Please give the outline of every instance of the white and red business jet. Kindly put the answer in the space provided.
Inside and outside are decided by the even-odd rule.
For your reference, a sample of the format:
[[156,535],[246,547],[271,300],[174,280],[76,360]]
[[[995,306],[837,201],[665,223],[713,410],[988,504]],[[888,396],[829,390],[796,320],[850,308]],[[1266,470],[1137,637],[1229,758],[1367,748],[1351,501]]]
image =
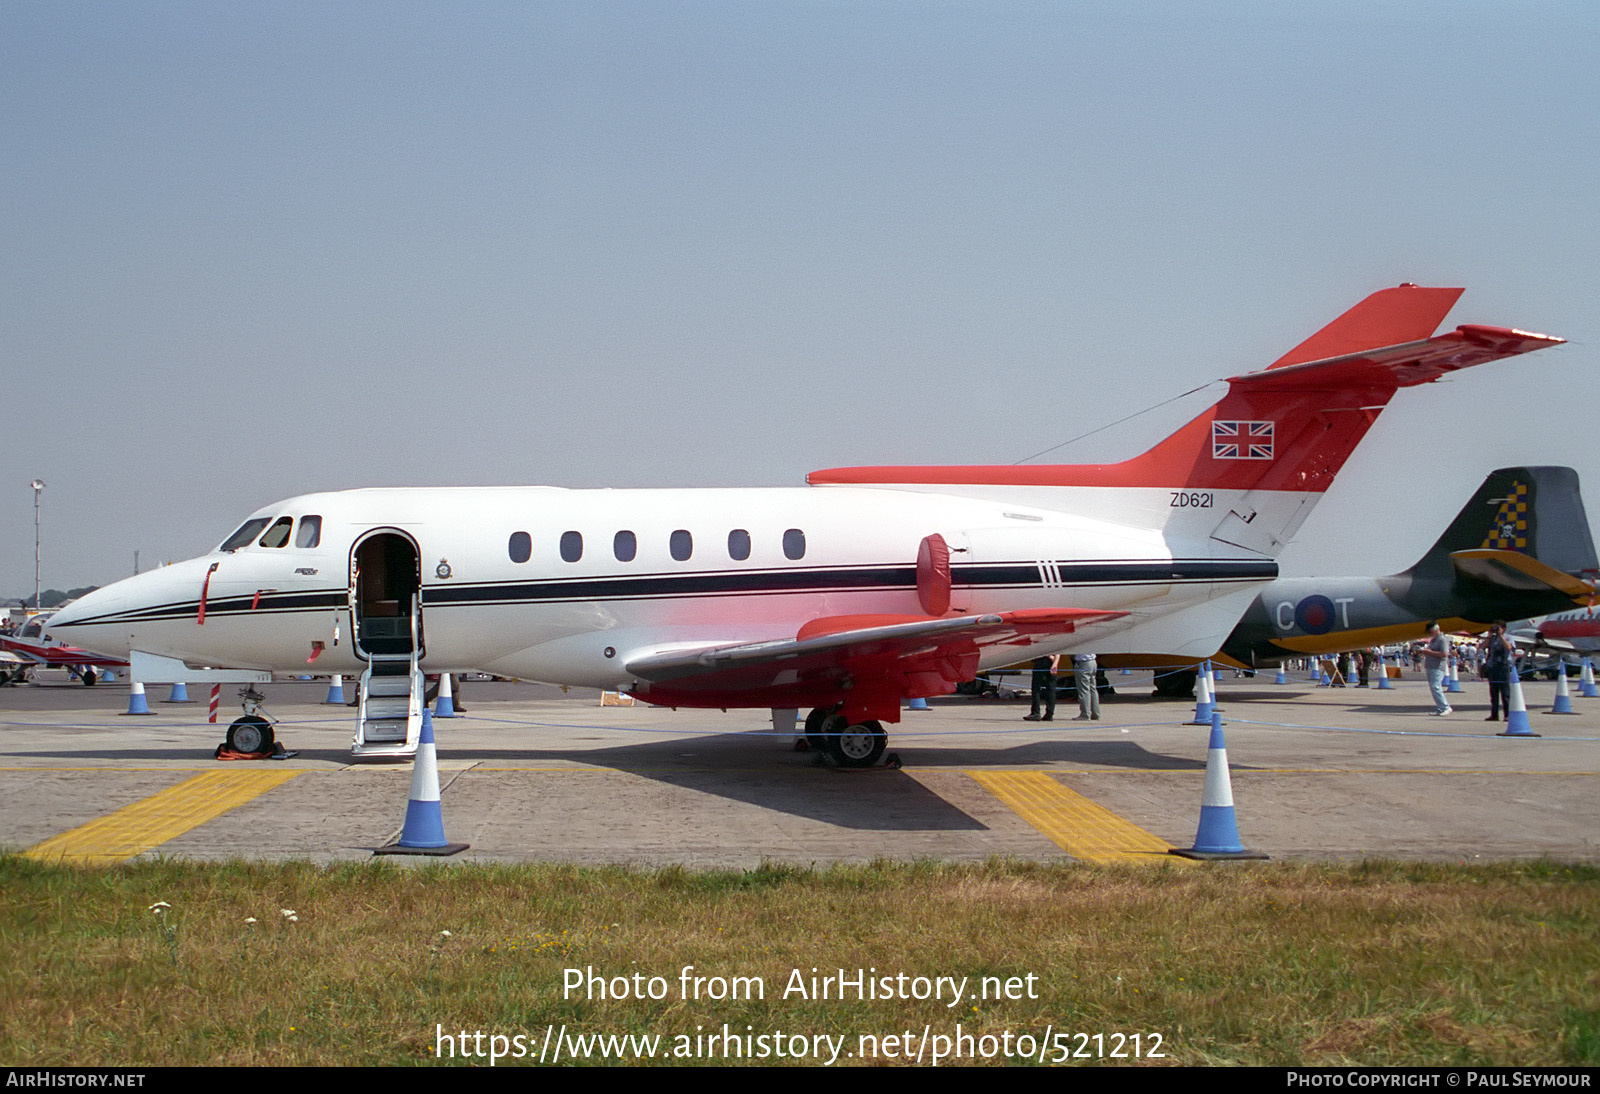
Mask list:
[[806,488],[573,490],[549,487],[370,489],[305,495],[262,508],[211,553],[102,588],[54,616],[50,630],[83,646],[132,658],[136,676],[159,682],[200,666],[287,671],[362,672],[362,708],[353,749],[358,755],[413,752],[420,722],[422,673],[477,670],[526,679],[627,691],[655,705],[811,709],[805,728],[843,765],[876,763],[905,699],[945,694],[983,669],[1055,652],[1214,654],[1262,584],[1278,576],[1275,559],[1395,392],[1474,365],[1560,343],[1560,338],[1474,324],[1432,336],[1463,290],[1402,285],[1372,295],[1265,370],[1230,378],[1223,399],[1143,455],[1115,465],[862,467],[813,472]]

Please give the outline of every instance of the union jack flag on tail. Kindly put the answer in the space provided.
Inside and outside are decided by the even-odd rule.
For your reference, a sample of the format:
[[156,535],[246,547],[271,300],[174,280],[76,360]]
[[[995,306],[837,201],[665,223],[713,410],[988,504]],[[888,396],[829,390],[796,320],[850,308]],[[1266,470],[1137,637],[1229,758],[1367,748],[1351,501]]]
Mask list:
[[1272,460],[1274,456],[1274,423],[1270,421],[1227,421],[1217,420],[1212,422],[1212,454],[1214,459],[1247,460]]

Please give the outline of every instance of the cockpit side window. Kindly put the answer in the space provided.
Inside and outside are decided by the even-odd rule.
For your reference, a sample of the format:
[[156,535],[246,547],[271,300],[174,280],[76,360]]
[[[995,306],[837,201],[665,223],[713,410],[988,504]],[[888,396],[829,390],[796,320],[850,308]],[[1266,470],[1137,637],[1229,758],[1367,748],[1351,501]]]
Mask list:
[[280,548],[286,546],[289,540],[291,527],[293,522],[291,517],[286,516],[278,519],[260,540],[258,545],[269,548]]
[[219,548],[220,551],[232,552],[253,542],[256,538],[269,523],[271,518],[254,518],[248,521],[223,542]]
[[300,548],[315,548],[320,544],[321,515],[307,515],[300,518],[300,524],[295,539],[295,547]]

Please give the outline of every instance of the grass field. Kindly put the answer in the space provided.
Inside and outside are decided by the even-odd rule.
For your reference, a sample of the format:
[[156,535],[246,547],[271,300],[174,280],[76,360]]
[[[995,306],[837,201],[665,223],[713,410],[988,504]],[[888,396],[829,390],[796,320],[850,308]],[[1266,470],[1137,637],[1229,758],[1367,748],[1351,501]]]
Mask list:
[[[891,1062],[943,1053],[945,1062],[1091,1062],[1114,1051],[1179,1064],[1600,1064],[1600,869],[1547,863],[1460,867],[1390,863],[1340,866],[1222,864],[1197,868],[891,864],[813,870],[777,867],[745,872],[639,871],[552,866],[206,865],[160,862],[86,871],[0,857],[0,972],[4,986],[0,1064],[336,1064],[473,1063],[525,1064],[556,1046],[563,1058],[639,1055],[721,1063],[736,1050],[760,1063]],[[810,981],[843,970],[865,973],[879,994],[941,989],[943,999],[811,998]],[[609,983],[604,1000],[563,986],[586,970]],[[939,976],[966,981],[956,1006]],[[635,1037],[630,1043],[584,1040],[592,1035]]]

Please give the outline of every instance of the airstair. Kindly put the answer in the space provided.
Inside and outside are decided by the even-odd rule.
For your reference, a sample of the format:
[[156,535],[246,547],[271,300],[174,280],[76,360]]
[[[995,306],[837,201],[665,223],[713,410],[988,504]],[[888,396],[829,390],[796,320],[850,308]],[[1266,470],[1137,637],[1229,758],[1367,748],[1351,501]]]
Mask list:
[[420,605],[414,603],[409,614],[386,619],[368,617],[361,622],[369,663],[360,678],[358,721],[351,751],[353,757],[381,757],[410,758],[416,755],[425,705],[424,676],[419,665],[420,651],[417,632]]

